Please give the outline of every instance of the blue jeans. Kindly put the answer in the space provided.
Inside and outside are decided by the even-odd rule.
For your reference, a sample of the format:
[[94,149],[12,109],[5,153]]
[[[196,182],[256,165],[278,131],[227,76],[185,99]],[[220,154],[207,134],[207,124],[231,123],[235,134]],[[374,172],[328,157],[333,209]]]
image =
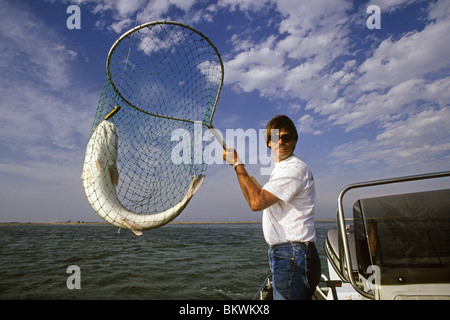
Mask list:
[[274,300],[310,300],[320,280],[321,272],[320,260],[314,243],[289,242],[289,243],[278,244],[270,247],[269,252],[269,261],[272,274],[273,296]]

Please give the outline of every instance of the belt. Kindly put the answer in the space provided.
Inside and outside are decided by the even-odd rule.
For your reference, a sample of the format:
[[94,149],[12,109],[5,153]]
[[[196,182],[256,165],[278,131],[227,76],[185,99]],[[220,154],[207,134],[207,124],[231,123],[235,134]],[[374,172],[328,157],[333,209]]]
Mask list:
[[291,241],[291,242],[280,243],[272,245],[270,245],[271,248],[275,248],[279,246],[281,246],[295,244],[305,245],[307,247],[311,247],[315,246],[315,242],[310,241],[308,242]]

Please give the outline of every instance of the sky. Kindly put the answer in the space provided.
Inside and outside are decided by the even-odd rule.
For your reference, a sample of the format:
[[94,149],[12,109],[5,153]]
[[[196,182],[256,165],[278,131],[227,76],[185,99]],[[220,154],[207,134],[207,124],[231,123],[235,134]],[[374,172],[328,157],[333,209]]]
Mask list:
[[[223,132],[227,129],[261,130],[274,115],[285,114],[295,122],[300,136],[294,153],[307,163],[314,174],[317,194],[316,219],[336,218],[336,197],[342,188],[351,183],[407,175],[450,170],[450,2],[446,0],[427,1],[413,0],[334,1],[268,0],[69,0],[0,0],[0,191],[0,222],[102,221],[87,203],[80,179],[85,152],[104,78],[107,54],[112,44],[122,33],[139,24],[155,20],[170,20],[185,23],[201,31],[216,45],[223,59],[225,71],[224,86],[213,121],[214,126]],[[217,163],[208,166],[205,183],[176,221],[253,221],[261,219],[261,212],[251,212],[240,191],[233,169],[229,165]],[[448,187],[449,179],[440,179],[429,183],[392,187],[393,191]],[[74,12],[66,9],[71,5],[79,6],[80,28],[69,28],[67,22]],[[257,164],[247,164],[247,170],[262,184],[268,179]],[[373,11],[366,12],[372,4],[380,8],[377,21]],[[251,156],[244,152],[240,157],[248,162]],[[373,28],[369,22],[380,21],[379,28]]]

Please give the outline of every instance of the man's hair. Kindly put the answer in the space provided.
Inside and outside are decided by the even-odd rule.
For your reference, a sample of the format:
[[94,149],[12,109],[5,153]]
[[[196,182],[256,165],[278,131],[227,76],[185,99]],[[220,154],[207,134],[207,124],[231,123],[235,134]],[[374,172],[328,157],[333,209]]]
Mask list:
[[270,138],[271,132],[272,129],[276,129],[281,130],[283,129],[294,135],[293,139],[295,140],[293,141],[298,141],[298,135],[297,130],[292,120],[288,117],[284,115],[278,115],[269,121],[269,122],[266,127],[265,137],[267,146],[269,147]]

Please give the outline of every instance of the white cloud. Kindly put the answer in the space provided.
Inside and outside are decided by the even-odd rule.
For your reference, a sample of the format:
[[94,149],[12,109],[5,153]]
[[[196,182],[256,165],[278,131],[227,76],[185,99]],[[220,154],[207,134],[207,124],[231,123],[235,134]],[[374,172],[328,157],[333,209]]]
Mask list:
[[[169,10],[173,8],[180,9],[191,21],[199,20],[199,16],[204,13],[205,19],[208,19],[210,10],[198,9],[194,15],[190,12],[197,0],[152,0],[148,1],[142,0],[119,0],[115,1],[107,0],[84,0],[83,4],[93,4],[92,12],[96,14],[101,14],[112,13],[113,22],[108,25],[105,21],[101,20],[97,21],[97,27],[107,27],[119,34],[123,33],[128,29],[138,24],[156,20],[170,20],[174,18],[169,16]],[[59,0],[66,2],[68,0]]]
[[88,112],[86,108],[96,104],[98,97],[96,93],[91,91],[78,92],[80,88],[74,78],[72,64],[77,58],[77,54],[72,50],[68,50],[58,35],[47,27],[45,23],[36,16],[17,6],[6,3],[0,10],[0,18],[4,27],[0,30],[0,40],[2,48],[0,71],[2,75],[2,84],[0,91],[2,98],[0,104],[2,111],[0,115],[0,146],[35,161],[37,166],[39,161],[48,161],[52,162],[69,161],[73,156],[72,151],[84,148],[81,144],[87,137],[93,116],[92,112]]
[[221,7],[226,7],[230,9],[232,11],[238,10],[245,11],[258,11],[264,8],[268,3],[272,2],[272,0],[218,0],[218,6]]
[[440,20],[445,21],[443,20],[449,19],[448,18],[450,14],[450,2],[446,1],[437,1],[435,2],[430,4],[430,8],[428,16],[430,20]]
[[448,139],[450,136],[450,128],[447,123],[450,123],[450,111],[449,106],[439,110],[429,109],[408,116],[404,119],[385,123],[383,127],[383,131],[378,134],[375,140],[362,139],[346,143],[335,147],[331,154],[333,160],[343,164],[348,165],[355,169],[363,168],[367,170],[372,167],[381,165],[387,167],[408,169],[421,164],[424,168],[415,168],[415,171],[423,170],[430,162],[434,164],[435,168],[448,169],[448,165],[450,149],[450,143]]
[[123,19],[117,22],[112,23],[110,27],[113,31],[119,34],[126,30],[132,26],[132,22],[134,22],[134,21],[128,18],[124,19]]
[[316,130],[313,128],[317,127],[315,120],[311,115],[307,114],[306,114],[297,120],[296,124],[299,134],[306,133],[313,133],[314,135],[318,135],[324,133],[320,130]]
[[85,148],[99,95],[95,88],[88,88],[88,78],[76,78],[77,71],[75,67],[85,62],[78,53],[67,48],[64,36],[58,33],[36,14],[31,13],[26,4],[12,1],[1,2],[0,17],[2,24],[0,32],[0,71],[2,84],[0,88],[0,149],[0,199],[3,206],[0,219],[4,221],[62,221],[70,219],[70,215],[78,213],[78,217],[85,215],[87,220],[91,214],[87,202],[79,202],[83,198],[80,178]]
[[371,5],[376,5],[380,7],[381,12],[385,12],[388,13],[393,12],[400,9],[419,1],[421,0],[372,0],[365,6],[368,7]]
[[121,17],[127,17],[134,14],[137,10],[138,11],[143,2],[142,0],[116,0],[114,2],[116,6],[118,12]]
[[[337,93],[337,88],[329,85],[324,69],[335,59],[340,55],[347,52],[348,41],[345,23],[348,19],[345,13],[351,6],[348,2],[340,1],[331,3],[327,1],[316,1],[309,3],[294,1],[273,1],[283,17],[278,31],[280,35],[271,35],[257,44],[250,39],[251,33],[245,39],[242,34],[233,36],[232,42],[239,53],[225,62],[226,68],[226,82],[246,92],[258,90],[262,96],[289,97],[304,99],[311,99],[321,95],[333,99]],[[331,75],[332,80],[337,75]],[[339,74],[342,78],[345,74]]]
[[390,143],[390,141],[396,141],[396,144],[405,148],[411,147],[422,146],[425,148],[428,145],[434,145],[438,147],[433,149],[438,152],[443,151],[449,151],[450,142],[446,140],[450,135],[450,107],[446,107],[439,110],[428,109],[412,115],[406,119],[387,123],[384,126],[384,131],[379,134],[376,138],[377,141],[385,145]]
[[[55,39],[56,35],[50,30],[44,36],[40,31],[44,26],[32,16],[26,12],[23,12],[5,5],[0,10],[0,15],[3,27],[0,30],[0,35],[4,49],[1,55],[2,59],[1,66],[10,70],[5,75],[9,77],[16,76],[23,76],[25,79],[30,77],[38,79],[40,83],[50,86],[53,89],[60,89],[68,85],[68,81],[66,76],[70,60],[76,57],[76,52],[67,49]],[[27,59],[27,68],[18,70],[24,63],[23,58]],[[19,16],[21,23],[16,23]]]
[[225,83],[234,85],[246,92],[250,92],[257,89],[263,96],[270,94],[274,94],[278,88],[282,85],[282,76],[284,72],[283,62],[284,62],[282,53],[278,52],[273,49],[274,37],[270,37],[260,44],[253,44],[250,50],[239,53],[233,58],[224,62],[225,68]]
[[354,102],[350,99],[340,98],[330,104],[325,104],[314,109],[324,115],[328,115],[328,120],[334,124],[342,126],[347,131],[351,131],[373,122],[381,123],[393,121],[412,112],[416,112],[418,108],[424,104],[434,104],[440,107],[444,107],[450,103],[450,85],[447,77],[433,81],[427,81],[420,79],[412,79],[395,85],[386,92],[371,92],[367,94],[361,94]]
[[430,73],[438,72],[448,66],[448,58],[450,55],[450,42],[446,41],[450,27],[450,20],[446,20],[436,23],[431,23],[423,31],[415,31],[407,34],[398,40],[393,40],[391,37],[383,41],[376,50],[373,55],[360,66],[359,71],[364,74],[357,82],[358,88],[363,91],[368,91],[387,88],[411,79],[427,77]]

